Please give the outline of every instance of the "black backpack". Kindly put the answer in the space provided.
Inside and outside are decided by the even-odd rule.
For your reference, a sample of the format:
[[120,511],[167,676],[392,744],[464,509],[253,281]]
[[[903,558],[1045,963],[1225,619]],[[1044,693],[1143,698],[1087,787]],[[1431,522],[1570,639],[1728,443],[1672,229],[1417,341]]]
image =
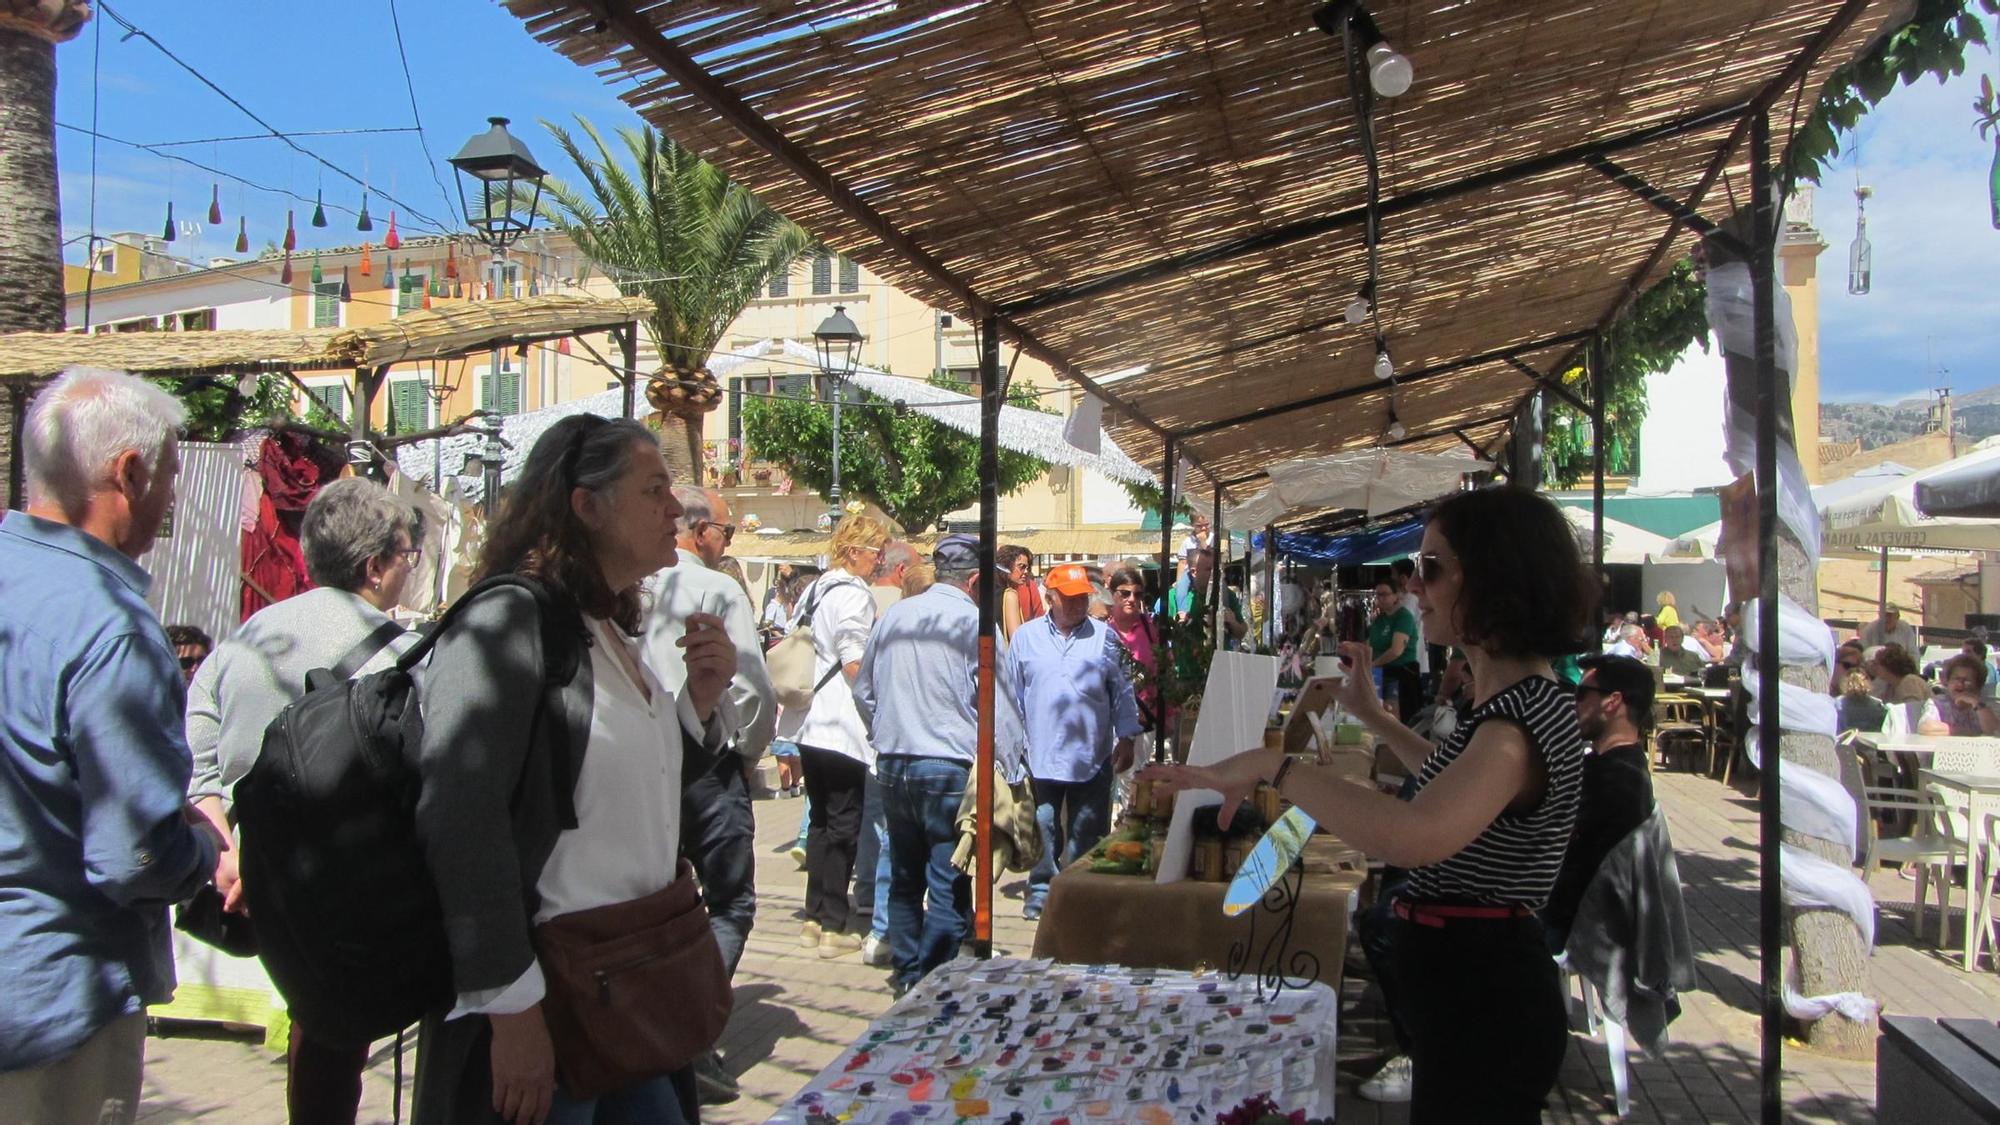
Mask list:
[[[255,924],[261,961],[299,1024],[327,1043],[357,1046],[398,1033],[452,997],[452,971],[440,904],[414,820],[421,779],[414,763],[424,735],[419,694],[411,673],[468,604],[496,587],[521,587],[535,595],[542,625],[545,681],[542,710],[575,675],[582,656],[581,625],[573,606],[558,605],[540,582],[505,574],[474,585],[394,666],[352,681],[320,669],[307,675],[307,693],[286,707],[268,726],[259,756],[234,789],[246,905]],[[552,754],[559,778],[568,772],[567,746]],[[571,778],[558,788],[558,804],[567,808]]]

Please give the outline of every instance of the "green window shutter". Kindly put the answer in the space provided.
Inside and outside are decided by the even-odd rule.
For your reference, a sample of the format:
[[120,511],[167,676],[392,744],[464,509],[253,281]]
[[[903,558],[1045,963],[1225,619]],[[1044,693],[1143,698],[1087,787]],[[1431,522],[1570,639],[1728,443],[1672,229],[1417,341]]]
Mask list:
[[310,394],[325,410],[344,425],[347,421],[346,404],[346,387],[337,383],[310,388]]
[[832,294],[832,261],[829,255],[822,253],[813,258],[811,273],[812,294],[818,296]]
[[401,434],[414,432],[427,428],[429,399],[422,381],[415,379],[407,379],[391,383],[391,405],[394,415],[393,432]]
[[513,370],[503,370],[499,380],[500,389],[499,410],[503,415],[514,415],[521,411],[522,373],[518,368]]
[[789,296],[789,268],[772,276],[769,283],[769,296],[773,298],[781,298]]
[[860,289],[858,263],[849,258],[842,256],[839,263],[839,288],[841,293],[858,293]]
[[338,327],[340,323],[339,300],[340,284],[336,282],[321,282],[313,287],[314,292],[313,309],[313,328]]

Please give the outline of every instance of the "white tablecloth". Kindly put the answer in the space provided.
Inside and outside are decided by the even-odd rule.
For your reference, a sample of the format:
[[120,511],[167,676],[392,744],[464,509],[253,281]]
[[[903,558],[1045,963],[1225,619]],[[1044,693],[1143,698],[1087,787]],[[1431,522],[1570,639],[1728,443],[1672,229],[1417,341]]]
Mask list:
[[773,1122],[918,1122],[972,1118],[1001,1122],[1018,1112],[1023,1123],[1106,1121],[1152,1125],[1209,1121],[1256,1094],[1269,1094],[1280,1109],[1329,1118],[1334,1113],[1339,1000],[1331,988],[1316,984],[1259,1001],[1251,977],[1233,982],[1218,974],[1071,965],[1021,959],[959,960],[940,968],[874,1023],[867,1032],[769,1119]]

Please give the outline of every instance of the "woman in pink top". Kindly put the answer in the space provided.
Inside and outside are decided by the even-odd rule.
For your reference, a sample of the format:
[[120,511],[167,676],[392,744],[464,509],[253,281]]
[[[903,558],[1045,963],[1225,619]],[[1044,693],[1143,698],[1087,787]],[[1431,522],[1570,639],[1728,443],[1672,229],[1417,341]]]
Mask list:
[[1156,648],[1157,626],[1144,607],[1144,583],[1137,569],[1127,565],[1120,565],[1110,571],[1107,583],[1111,601],[1109,620],[1133,665],[1144,674],[1144,685],[1138,692],[1141,716],[1148,729],[1157,729],[1159,725]]

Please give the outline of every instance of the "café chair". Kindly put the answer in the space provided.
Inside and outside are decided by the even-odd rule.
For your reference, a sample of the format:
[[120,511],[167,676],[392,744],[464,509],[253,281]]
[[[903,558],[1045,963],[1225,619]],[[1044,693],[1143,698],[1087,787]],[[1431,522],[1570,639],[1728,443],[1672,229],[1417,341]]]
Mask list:
[[[1953,834],[1948,805],[1933,794],[1893,787],[1864,786],[1864,799],[1867,822],[1867,846],[1861,859],[1865,882],[1882,862],[1916,865],[1916,888],[1913,903],[1913,932],[1920,941],[1924,937],[1923,915],[1932,876],[1937,875],[1938,946],[1948,946],[1951,869],[1965,850],[1964,839]],[[1913,834],[1903,837],[1881,838],[1878,823],[1881,819],[1906,817],[1913,821]]]

